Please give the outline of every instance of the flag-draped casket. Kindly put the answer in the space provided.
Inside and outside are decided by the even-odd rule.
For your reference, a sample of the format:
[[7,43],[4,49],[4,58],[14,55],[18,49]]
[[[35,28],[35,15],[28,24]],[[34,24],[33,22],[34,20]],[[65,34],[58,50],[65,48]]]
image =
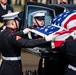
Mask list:
[[60,46],[68,37],[72,35],[74,38],[73,33],[74,31],[75,33],[76,27],[76,10],[72,10],[70,11],[64,12],[58,15],[51,20],[51,23],[53,24],[49,25],[48,25],[36,28],[29,30],[35,34],[33,35],[38,35],[45,38],[47,42],[48,41],[51,41],[52,48],[54,48]]

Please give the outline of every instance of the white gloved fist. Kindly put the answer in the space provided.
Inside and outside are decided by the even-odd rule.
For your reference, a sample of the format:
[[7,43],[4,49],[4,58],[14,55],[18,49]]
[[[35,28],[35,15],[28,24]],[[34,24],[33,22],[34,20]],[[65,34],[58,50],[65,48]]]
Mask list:
[[26,34],[30,32],[30,29],[29,28],[25,28],[23,31],[24,34]]

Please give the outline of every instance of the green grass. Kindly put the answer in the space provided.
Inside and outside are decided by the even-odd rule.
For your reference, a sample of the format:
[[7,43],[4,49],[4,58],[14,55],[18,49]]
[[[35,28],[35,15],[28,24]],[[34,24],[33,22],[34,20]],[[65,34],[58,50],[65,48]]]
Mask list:
[[22,11],[23,10],[23,6],[15,5],[10,5],[13,7],[14,11]]

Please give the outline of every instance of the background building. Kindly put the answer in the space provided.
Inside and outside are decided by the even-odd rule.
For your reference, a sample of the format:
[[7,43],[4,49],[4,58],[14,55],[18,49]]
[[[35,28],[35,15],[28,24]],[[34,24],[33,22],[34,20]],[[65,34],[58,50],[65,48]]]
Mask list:
[[[59,4],[61,0],[42,0],[38,0],[36,1],[42,3],[47,4]],[[68,4],[76,4],[76,0],[62,0],[63,1],[67,3]],[[21,0],[21,4],[24,5],[27,1],[31,1],[29,0]],[[12,0],[12,5],[13,3],[14,5],[16,0]],[[16,1],[20,2],[19,1],[19,0]]]

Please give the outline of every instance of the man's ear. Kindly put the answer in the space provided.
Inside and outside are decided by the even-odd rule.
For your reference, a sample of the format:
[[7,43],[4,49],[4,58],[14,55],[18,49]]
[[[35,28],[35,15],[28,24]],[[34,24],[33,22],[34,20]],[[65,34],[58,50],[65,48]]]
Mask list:
[[12,25],[15,25],[15,21],[13,19],[12,21]]

